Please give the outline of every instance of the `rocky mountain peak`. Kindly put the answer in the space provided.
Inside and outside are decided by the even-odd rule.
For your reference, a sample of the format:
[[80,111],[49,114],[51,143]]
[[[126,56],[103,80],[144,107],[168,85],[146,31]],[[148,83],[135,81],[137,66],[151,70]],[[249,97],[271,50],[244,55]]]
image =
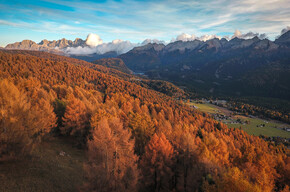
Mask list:
[[275,43],[280,45],[284,45],[290,47],[290,30],[280,36],[279,38],[275,40]]
[[85,41],[80,38],[76,38],[73,42],[73,44],[75,47],[80,46],[84,46],[85,42]]
[[222,45],[219,39],[218,38],[214,38],[206,41],[207,47],[208,49],[215,48],[217,50],[222,47]]
[[38,45],[33,41],[31,40],[23,40],[22,42],[18,42],[13,44],[9,44],[4,48],[11,49],[29,49],[36,50],[35,47],[36,46]]
[[193,50],[195,49],[202,44],[202,42],[198,40],[194,40],[192,41],[177,41],[170,43],[169,44],[165,46],[164,51],[167,52],[171,52],[177,50],[181,51],[179,52],[183,52],[187,49],[189,50]]
[[50,42],[49,41],[45,39],[43,40],[39,43],[39,45],[43,45],[48,46],[46,45]]
[[158,52],[162,50],[165,46],[166,45],[154,43],[149,43],[145,45],[144,46],[136,47],[132,50],[135,51],[145,51],[153,49],[154,50]]

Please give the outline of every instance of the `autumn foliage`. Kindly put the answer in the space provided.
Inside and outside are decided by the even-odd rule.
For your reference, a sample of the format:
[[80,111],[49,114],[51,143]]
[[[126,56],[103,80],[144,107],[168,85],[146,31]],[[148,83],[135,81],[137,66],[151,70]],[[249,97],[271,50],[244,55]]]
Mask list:
[[144,180],[144,184],[148,191],[169,191],[173,189],[173,171],[172,171],[174,160],[173,162],[174,154],[174,150],[170,142],[166,139],[165,135],[161,133],[161,136],[154,135],[146,147],[145,152],[140,163],[142,169]]
[[5,79],[5,80],[0,81],[0,123],[1,127],[0,132],[0,159],[12,157],[18,157],[22,155],[26,154],[30,152],[34,144],[40,140],[45,135],[50,132],[50,131],[55,125],[56,118],[52,107],[46,99],[41,98],[45,96],[45,92],[41,95],[41,90],[34,90],[36,95],[40,94],[35,100],[31,101],[25,92],[21,91],[11,82]]
[[[104,116],[92,130],[92,139],[88,141],[88,162],[85,166],[88,180],[84,187],[85,191],[133,191],[137,191],[137,184],[139,177],[139,173],[137,167],[137,163],[138,157],[134,153],[134,141],[131,137],[129,130],[124,129],[122,124],[118,118],[113,118],[109,120]],[[92,122],[93,125],[96,122]]]
[[51,54],[35,52],[19,52],[0,52],[0,97],[0,126],[0,157],[29,149],[31,145],[49,133],[74,138],[87,152],[87,161],[84,166],[86,173],[86,182],[80,187],[82,191],[264,191],[282,191],[288,190],[290,169],[289,150],[284,146],[267,142],[256,136],[251,136],[239,129],[232,129],[208,116],[188,107],[168,96],[159,92],[147,89],[130,81],[126,76],[120,75],[115,71],[113,76],[106,73],[104,68],[81,61],[70,59],[63,59],[58,55],[56,61]]

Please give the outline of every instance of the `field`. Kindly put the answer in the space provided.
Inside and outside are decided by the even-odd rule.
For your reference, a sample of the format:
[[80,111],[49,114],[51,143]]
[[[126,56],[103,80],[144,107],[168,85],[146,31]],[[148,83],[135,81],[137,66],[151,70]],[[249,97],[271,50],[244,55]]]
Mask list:
[[56,191],[61,192],[68,191],[72,192],[77,191],[78,187],[82,185],[83,179],[83,172],[84,152],[73,147],[71,143],[62,140],[58,138],[52,138],[52,140],[43,142],[31,155],[30,159],[24,161],[0,162],[0,192],[19,192],[36,191],[47,192]]
[[[245,120],[247,120],[251,123],[243,125],[235,124],[228,124],[229,127],[237,128],[242,127],[242,129],[246,131],[248,134],[255,135],[260,136],[258,135],[281,137],[290,138],[290,133],[280,129],[277,129],[283,125],[283,124],[278,122],[270,121],[266,121],[262,119],[257,118],[253,118],[245,117]],[[265,124],[265,127],[258,127],[263,124]],[[267,122],[269,123],[264,123]]]
[[[192,102],[188,104],[190,105],[194,105],[200,111],[212,114],[219,114],[229,116],[231,116],[231,120],[219,120],[221,121],[229,126],[229,127],[234,128],[240,128],[240,127],[249,134],[258,136],[260,135],[269,136],[273,136],[277,137],[277,136],[286,138],[290,138],[290,132],[286,132],[280,128],[287,126],[289,127],[289,125],[277,121],[269,120],[262,119],[254,117],[249,117],[242,115],[232,115],[232,111],[229,110],[212,104],[206,103],[198,103]],[[241,123],[236,123],[239,118]]]
[[212,113],[210,114],[215,113],[221,113],[221,111],[219,110],[213,105],[206,103],[195,103],[191,102],[190,104],[189,102],[189,105],[193,105],[199,109],[201,111],[207,113]]

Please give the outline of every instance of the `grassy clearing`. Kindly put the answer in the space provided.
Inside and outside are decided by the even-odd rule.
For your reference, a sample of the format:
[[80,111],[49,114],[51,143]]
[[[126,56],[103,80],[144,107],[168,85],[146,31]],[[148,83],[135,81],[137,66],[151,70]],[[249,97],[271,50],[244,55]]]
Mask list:
[[193,105],[199,109],[197,110],[199,110],[206,113],[220,113],[222,112],[213,105],[206,103],[202,104],[198,103],[194,103],[192,102],[190,103],[189,104],[189,105]]
[[[82,185],[83,179],[83,173],[84,151],[72,147],[72,144],[64,141],[58,138],[53,138],[52,140],[44,142],[34,151],[30,160],[10,162],[4,162],[0,163],[0,192],[27,192],[34,191],[49,192],[56,191],[60,192],[69,191],[71,192],[78,191],[78,187]],[[62,151],[66,152],[64,156],[60,155]]]
[[[282,125],[281,123],[277,123],[272,121],[268,121],[268,123],[265,123],[265,120],[260,119],[256,118],[248,118],[244,119],[247,120],[251,123],[243,125],[239,124],[228,124],[229,127],[233,127],[237,128],[242,127],[242,129],[246,131],[249,134],[258,136],[260,135],[269,136],[273,136],[277,137],[277,136],[286,138],[290,138],[290,133],[280,129],[277,129]],[[265,124],[265,127],[260,127],[258,126],[262,124]]]
[[[277,136],[286,138],[290,138],[290,132],[287,132],[283,130],[279,129],[281,127],[286,124],[280,122],[274,121],[270,121],[258,118],[253,118],[241,115],[236,115],[231,117],[234,119],[240,119],[244,122],[248,120],[249,124],[243,124],[239,123],[237,124],[233,124],[229,123],[232,121],[228,120],[222,122],[227,123],[228,126],[232,128],[240,128],[240,127],[249,134],[254,135],[274,136],[277,137]],[[216,106],[211,104],[205,103],[199,104],[201,103],[189,103],[189,105],[193,105],[197,107],[200,111],[212,114],[223,114],[228,116],[232,112],[227,109]],[[265,127],[260,127],[261,124],[265,124]]]

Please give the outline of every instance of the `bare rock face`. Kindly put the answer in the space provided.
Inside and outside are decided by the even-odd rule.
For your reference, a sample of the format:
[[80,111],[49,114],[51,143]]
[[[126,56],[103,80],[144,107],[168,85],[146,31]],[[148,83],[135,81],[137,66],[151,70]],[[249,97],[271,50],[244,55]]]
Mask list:
[[79,38],[76,38],[73,43],[73,44],[75,47],[82,46],[85,44],[85,41]]
[[9,44],[4,48],[9,49],[22,49],[33,50],[50,51],[50,52],[54,49],[58,50],[61,49],[69,47],[72,47],[85,46],[85,41],[79,38],[77,38],[73,41],[62,38],[64,39],[49,41],[45,39],[43,40],[39,43],[38,44],[33,41],[29,40],[23,40],[22,42],[18,42],[11,44]]
[[222,46],[222,45],[219,39],[216,38],[206,41],[206,44],[209,46],[207,46],[209,49],[214,48],[217,50],[223,47]]
[[255,43],[261,40],[257,37],[253,37],[255,38],[244,40],[246,41],[241,42],[240,48],[244,48],[249,47]]
[[23,49],[38,50],[38,43],[37,45],[34,41],[28,40],[24,40],[21,42],[15,42],[17,43],[7,45],[6,48],[11,49]]
[[162,50],[165,46],[162,44],[153,43],[149,43],[145,45],[140,47],[136,47],[131,51],[142,51],[153,50],[158,52]]
[[181,41],[177,41],[169,44],[164,48],[164,52],[172,52],[178,50],[181,52],[183,52],[187,49],[188,50],[193,50],[200,46],[200,45],[204,43],[203,42],[198,40],[193,40],[195,41],[189,41],[185,42]]
[[49,42],[49,41],[45,39],[43,40],[39,43],[39,45],[48,46]]

